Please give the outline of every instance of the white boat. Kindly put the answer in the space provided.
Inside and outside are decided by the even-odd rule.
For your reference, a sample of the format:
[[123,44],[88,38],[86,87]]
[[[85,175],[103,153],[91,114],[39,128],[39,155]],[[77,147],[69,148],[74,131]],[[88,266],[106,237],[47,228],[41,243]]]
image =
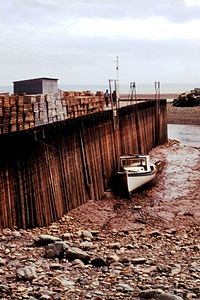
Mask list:
[[121,171],[116,173],[118,177],[119,175],[120,180],[123,184],[123,189],[126,193],[130,194],[141,186],[149,182],[154,179],[158,170],[157,166],[150,161],[150,156],[148,155],[124,155],[120,157],[120,165]]

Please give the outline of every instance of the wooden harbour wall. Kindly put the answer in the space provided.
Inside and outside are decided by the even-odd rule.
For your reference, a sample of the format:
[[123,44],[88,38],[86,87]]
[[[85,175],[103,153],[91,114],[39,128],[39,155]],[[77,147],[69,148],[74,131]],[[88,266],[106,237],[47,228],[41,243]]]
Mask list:
[[113,111],[109,110],[50,124],[19,132],[14,132],[0,137],[0,228],[10,227],[29,228],[39,226],[45,226],[60,218],[68,211],[75,208],[91,199],[101,199],[108,186],[109,181],[118,167],[119,156],[123,153],[146,153],[154,147],[167,141],[166,100],[160,100],[159,110],[154,100],[120,108],[118,118],[113,118]]

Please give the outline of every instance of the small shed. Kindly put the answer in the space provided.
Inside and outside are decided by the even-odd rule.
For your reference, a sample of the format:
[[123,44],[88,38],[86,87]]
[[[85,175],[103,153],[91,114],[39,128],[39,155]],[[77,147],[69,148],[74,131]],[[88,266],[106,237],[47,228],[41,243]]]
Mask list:
[[13,82],[14,86],[14,94],[24,94],[22,93],[29,94],[54,94],[58,92],[58,79],[42,77],[42,78],[29,79],[27,80],[15,81]]

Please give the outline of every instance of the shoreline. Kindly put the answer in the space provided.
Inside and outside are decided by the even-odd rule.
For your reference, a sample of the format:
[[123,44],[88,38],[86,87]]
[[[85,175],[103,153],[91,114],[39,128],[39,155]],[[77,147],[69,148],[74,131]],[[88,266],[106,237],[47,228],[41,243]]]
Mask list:
[[200,106],[190,107],[176,107],[171,104],[173,103],[167,103],[167,123],[169,124],[173,124],[192,125],[200,125]]
[[[170,124],[194,125],[200,125],[200,106],[190,107],[176,107],[172,105],[172,101],[177,98],[179,94],[175,93],[161,93],[160,95],[160,99],[166,99],[167,101],[167,123]],[[144,99],[155,99],[155,94],[137,94],[136,96],[138,101]],[[120,101],[125,101],[129,100],[131,96],[127,94],[120,94]],[[133,101],[135,96],[133,94]]]

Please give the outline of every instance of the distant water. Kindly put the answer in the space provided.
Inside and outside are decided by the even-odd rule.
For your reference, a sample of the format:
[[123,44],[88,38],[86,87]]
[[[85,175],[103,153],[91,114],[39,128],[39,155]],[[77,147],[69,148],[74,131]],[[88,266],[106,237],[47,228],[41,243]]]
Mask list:
[[168,124],[168,136],[170,139],[174,139],[180,141],[181,143],[182,144],[187,146],[200,147],[200,126],[198,125],[184,125],[172,124]]
[[[106,84],[86,84],[82,85],[76,84],[59,84],[59,89],[63,90],[72,91],[83,91],[88,90],[93,92],[98,91],[104,91],[109,88],[108,83],[104,83]],[[163,93],[181,93],[187,91],[189,91],[197,87],[200,87],[200,85],[196,83],[187,84],[167,83],[162,83],[161,81],[160,92]],[[154,94],[155,92],[154,82],[150,83],[137,83],[136,81],[136,92],[139,93],[147,93]],[[119,88],[119,92],[128,94],[130,92],[129,83],[125,84],[120,84]],[[8,92],[13,93],[13,86],[11,85],[9,86],[0,86],[0,92]]]

